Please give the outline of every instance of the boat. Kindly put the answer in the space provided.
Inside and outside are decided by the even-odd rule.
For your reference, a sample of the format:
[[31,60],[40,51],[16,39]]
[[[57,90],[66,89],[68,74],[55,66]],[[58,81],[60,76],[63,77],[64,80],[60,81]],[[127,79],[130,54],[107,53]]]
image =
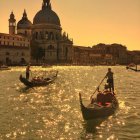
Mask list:
[[43,63],[42,68],[53,68],[53,66],[52,65],[44,64]]
[[30,81],[25,78],[21,75],[20,75],[19,79],[25,86],[30,87],[44,86],[49,85],[49,84],[54,82],[57,77],[58,71],[55,73],[57,74],[51,77],[42,78],[44,79],[42,80],[35,80],[34,78]]
[[8,66],[2,65],[1,67],[0,65],[0,70],[11,70]]
[[140,72],[140,70],[138,70],[136,66],[136,68],[134,68],[127,66],[126,69],[128,69],[132,70],[136,72]]
[[118,107],[118,102],[115,96],[114,94],[114,96],[111,103],[110,104],[106,106],[100,105],[97,103],[97,99],[95,97],[94,102],[95,103],[91,103],[87,106],[84,105],[82,99],[81,94],[79,94],[80,105],[83,118],[85,119],[83,120],[91,120],[100,118],[104,118],[109,116],[113,114]]

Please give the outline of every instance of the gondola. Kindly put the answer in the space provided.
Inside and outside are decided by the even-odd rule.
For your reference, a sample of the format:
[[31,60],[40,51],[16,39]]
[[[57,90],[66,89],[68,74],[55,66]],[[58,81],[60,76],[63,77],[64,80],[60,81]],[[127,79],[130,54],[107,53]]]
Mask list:
[[54,82],[54,81],[57,77],[58,71],[55,73],[57,74],[50,78],[44,78],[44,80],[40,81],[36,81],[32,80],[30,81],[25,78],[21,75],[20,75],[19,79],[25,86],[30,87],[44,86],[45,86],[53,82]]
[[118,106],[118,102],[114,94],[114,97],[111,103],[109,104],[111,105],[105,106],[100,105],[96,102],[96,98],[94,102],[94,103],[87,105],[89,106],[84,106],[84,103],[83,105],[81,94],[79,94],[80,105],[83,118],[85,119],[83,120],[89,120],[101,118],[107,117],[113,114],[117,108]]
[[0,70],[12,70],[7,66],[0,66]]
[[140,70],[132,68],[133,67],[128,67],[127,65],[126,69],[128,69],[132,70],[136,72],[140,72]]

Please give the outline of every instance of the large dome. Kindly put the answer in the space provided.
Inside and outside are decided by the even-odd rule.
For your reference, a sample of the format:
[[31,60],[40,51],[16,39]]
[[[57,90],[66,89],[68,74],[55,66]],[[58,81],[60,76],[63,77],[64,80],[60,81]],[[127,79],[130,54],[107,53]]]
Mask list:
[[50,5],[47,5],[46,7],[45,3],[43,8],[42,6],[42,10],[39,11],[35,16],[33,20],[33,24],[35,25],[36,24],[50,24],[59,25],[60,27],[60,20],[57,14],[52,10]]

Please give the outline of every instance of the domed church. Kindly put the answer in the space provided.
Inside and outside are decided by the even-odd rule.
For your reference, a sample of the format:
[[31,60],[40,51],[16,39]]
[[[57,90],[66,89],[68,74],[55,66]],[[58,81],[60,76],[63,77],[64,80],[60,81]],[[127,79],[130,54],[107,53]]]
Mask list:
[[17,23],[17,34],[27,36],[31,41],[31,61],[35,63],[37,62],[40,63],[68,63],[72,62],[73,45],[73,41],[69,39],[68,34],[64,33],[62,33],[62,30],[59,17],[58,16],[52,9],[50,0],[43,0],[43,2],[41,10],[37,12],[33,20],[33,25],[31,22],[28,18],[25,9],[24,11],[22,19]]
[[[68,35],[65,33],[62,34],[62,30],[59,17],[58,16],[52,9],[50,0],[43,0],[42,9],[36,13],[36,14],[33,20],[32,31],[32,40],[31,47],[32,53],[32,57],[35,61],[34,57],[37,60],[42,60],[42,62],[47,63],[67,63],[72,61],[73,44],[72,40],[69,39]],[[30,27],[31,23],[29,21],[27,22]],[[31,31],[26,31],[29,32]]]
[[[3,50],[3,57],[0,57],[0,62],[3,63],[12,64],[13,62],[18,64],[22,60],[26,61],[28,64],[30,60],[30,62],[36,64],[40,64],[44,63],[48,64],[67,63],[71,63],[73,58],[73,42],[70,38],[69,40],[68,34],[64,33],[62,33],[62,29],[59,17],[58,16],[52,9],[51,3],[50,0],[43,0],[42,6],[41,10],[37,12],[33,19],[33,23],[29,20],[25,9],[22,17],[18,22],[16,26],[16,21],[15,16],[12,11],[11,15],[10,13],[9,26],[9,34],[0,34],[0,45]],[[15,51],[13,48],[19,49],[19,51],[15,53]],[[19,54],[24,54],[24,58],[23,55],[22,56],[22,58]],[[18,55],[18,60],[16,60],[17,56]],[[6,47],[8,49],[4,50]],[[4,55],[6,54],[11,54],[9,55]],[[28,55],[28,59],[26,59],[27,57]],[[10,61],[10,63],[8,62],[6,61]]]

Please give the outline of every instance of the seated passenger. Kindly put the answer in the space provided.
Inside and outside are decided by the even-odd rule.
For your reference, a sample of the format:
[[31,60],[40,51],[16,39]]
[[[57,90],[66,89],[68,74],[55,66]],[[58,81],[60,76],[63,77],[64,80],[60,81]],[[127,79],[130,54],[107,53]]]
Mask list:
[[103,93],[104,93],[104,100],[105,104],[108,104],[112,102],[114,96],[112,92],[109,91],[109,87],[106,83],[105,88],[105,89]]
[[97,101],[98,104],[100,105],[104,105],[105,104],[104,101],[104,95],[100,90],[99,92],[99,88],[98,88]]

